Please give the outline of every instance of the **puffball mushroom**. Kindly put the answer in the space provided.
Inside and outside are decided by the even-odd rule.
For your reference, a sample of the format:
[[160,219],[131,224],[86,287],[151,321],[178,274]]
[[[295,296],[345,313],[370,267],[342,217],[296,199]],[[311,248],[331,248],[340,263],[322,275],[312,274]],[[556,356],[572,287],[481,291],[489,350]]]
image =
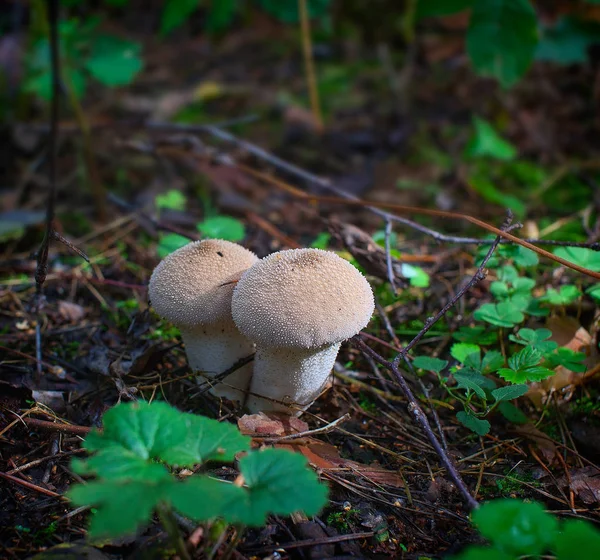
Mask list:
[[[245,272],[235,287],[232,302],[232,316],[239,330],[256,344],[254,371],[246,404],[251,412],[271,410],[299,414],[315,401],[328,379],[342,341],[352,337],[368,324],[374,309],[374,299],[372,289],[364,277],[354,266],[334,253],[318,249],[293,249],[274,253],[259,261]],[[284,402],[273,402],[257,395]]]
[[[252,354],[254,350],[253,343],[238,331],[231,317],[231,299],[235,283],[244,271],[259,260],[255,254],[241,246],[225,240],[208,239],[190,243],[168,255],[153,271],[149,284],[149,299],[156,312],[179,328],[184,343],[189,364],[194,371],[199,371],[209,378],[225,371],[240,359]],[[251,364],[237,370],[210,389],[213,394],[244,403],[252,373]],[[198,377],[198,383],[207,380]]]

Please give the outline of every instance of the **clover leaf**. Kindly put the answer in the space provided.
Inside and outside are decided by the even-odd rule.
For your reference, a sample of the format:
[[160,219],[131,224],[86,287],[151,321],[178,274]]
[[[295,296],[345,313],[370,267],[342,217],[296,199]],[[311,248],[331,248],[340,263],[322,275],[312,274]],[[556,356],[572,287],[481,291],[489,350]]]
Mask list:
[[515,308],[510,302],[500,302],[495,304],[491,303],[483,304],[480,308],[475,311],[474,316],[476,319],[485,321],[495,326],[511,328],[520,323],[525,319],[524,314],[520,310]]
[[558,344],[554,341],[548,340],[552,335],[552,332],[548,329],[543,328],[539,329],[521,328],[516,335],[510,334],[509,339],[514,342],[526,346],[530,346],[544,354],[551,352],[557,348]]
[[554,252],[555,255],[580,266],[584,267],[596,272],[600,272],[600,252],[591,249],[578,247],[559,247]]

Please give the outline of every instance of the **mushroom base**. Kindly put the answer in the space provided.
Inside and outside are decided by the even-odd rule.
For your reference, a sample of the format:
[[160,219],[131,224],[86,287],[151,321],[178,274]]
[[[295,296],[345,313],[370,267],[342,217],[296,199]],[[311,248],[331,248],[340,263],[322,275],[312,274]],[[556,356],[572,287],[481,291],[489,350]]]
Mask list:
[[328,380],[341,344],[340,343],[315,349],[280,348],[257,348],[253,367],[254,371],[246,406],[253,414],[262,411],[275,411],[286,412],[293,415],[299,415],[310,406],[319,395]]
[[[188,329],[179,329],[184,343],[189,364],[193,371],[202,372],[203,377],[197,377],[197,382],[201,384],[224,372],[239,360],[248,356],[254,352],[254,345],[236,329],[235,325],[228,323]],[[249,363],[229,375],[220,382],[211,387],[210,392],[217,396],[244,403],[252,375],[252,363]]]

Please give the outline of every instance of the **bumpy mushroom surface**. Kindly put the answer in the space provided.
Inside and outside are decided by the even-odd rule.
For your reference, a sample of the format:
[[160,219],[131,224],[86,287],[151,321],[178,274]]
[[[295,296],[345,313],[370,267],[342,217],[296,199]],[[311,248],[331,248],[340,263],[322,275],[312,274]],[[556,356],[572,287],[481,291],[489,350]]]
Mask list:
[[[362,274],[352,265],[334,253],[317,249],[295,249],[275,253],[259,261],[245,272],[235,288],[232,301],[233,318],[239,330],[256,344],[257,349],[254,361],[254,370],[247,405],[251,412],[270,410],[298,413],[310,406],[327,382],[341,343],[354,335],[367,325],[374,309],[374,300],[371,287]],[[268,400],[255,395],[261,395],[274,400]]]
[[[228,241],[213,239],[190,243],[167,256],[154,270],[149,283],[149,299],[157,313],[170,321],[179,328],[184,342],[189,363],[192,369],[211,377],[223,372],[240,359],[251,354],[254,350],[252,342],[239,332],[232,320],[231,311],[231,300],[235,281],[258,260],[255,254],[241,246]],[[249,384],[252,370],[249,363],[230,375],[211,389],[212,394],[244,402]],[[206,380],[198,377],[199,383]]]

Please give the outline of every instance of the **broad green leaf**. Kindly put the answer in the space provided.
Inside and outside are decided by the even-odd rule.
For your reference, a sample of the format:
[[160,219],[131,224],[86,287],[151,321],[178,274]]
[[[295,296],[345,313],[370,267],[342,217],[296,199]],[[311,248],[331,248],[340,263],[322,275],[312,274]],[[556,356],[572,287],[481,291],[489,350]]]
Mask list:
[[87,71],[102,84],[111,87],[121,86],[130,84],[143,67],[143,60],[140,55],[141,45],[135,42],[126,40],[110,35],[97,35],[91,43],[89,57],[85,64]]
[[167,34],[184,23],[199,6],[200,0],[167,0],[164,5],[160,21],[160,32],[163,36]]
[[475,344],[469,343],[456,343],[452,345],[450,352],[452,357],[462,364],[464,364],[467,357],[471,354],[480,354],[481,350],[479,346]]
[[489,157],[505,161],[513,160],[517,156],[517,151],[515,147],[499,135],[490,123],[478,117],[473,118],[474,132],[472,137],[465,149],[465,155],[472,158],[483,157]]
[[490,176],[488,171],[479,169],[475,167],[471,169],[467,179],[469,185],[474,191],[478,193],[487,201],[505,208],[511,209],[517,217],[523,217],[526,212],[526,205],[517,197],[508,193],[504,190],[497,187],[495,183]]
[[492,391],[492,396],[495,398],[496,402],[501,401],[506,401],[515,399],[526,394],[530,387],[524,384],[518,385],[510,385],[496,389]]
[[228,512],[235,509],[237,504],[243,502],[246,498],[247,490],[232,484],[204,476],[191,476],[181,483],[172,487],[169,493],[169,500],[173,507],[182,514],[198,522],[204,522],[219,517],[227,517]]
[[507,381],[517,384],[525,383],[531,381],[540,381],[554,375],[554,371],[542,366],[533,366],[519,370],[515,370],[507,368],[502,368],[498,370],[498,375]]
[[586,293],[588,294],[594,299],[597,301],[600,301],[600,284],[587,288]]
[[468,548],[457,556],[453,556],[451,560],[514,560],[514,556],[510,555],[491,547],[475,546],[469,546]]
[[485,327],[481,326],[467,327],[462,326],[453,334],[453,338],[461,342],[476,343],[479,345],[485,346],[493,344],[497,342],[497,333],[493,331],[487,331]]
[[555,255],[578,265],[589,269],[593,271],[600,272],[600,252],[585,248],[575,247],[559,247],[554,252]]
[[82,475],[98,475],[105,479],[138,479],[152,482],[170,476],[165,466],[158,463],[148,461],[135,453],[122,447],[110,447],[84,460],[74,459],[71,464],[75,473]]
[[513,288],[516,293],[528,294],[532,291],[536,284],[535,280],[531,278],[525,277],[519,277],[514,279],[512,283]]
[[401,263],[401,272],[404,277],[408,279],[411,286],[415,287],[424,288],[430,286],[430,278],[428,274],[420,267],[415,266],[405,263]]
[[511,87],[525,74],[533,59],[538,40],[537,17],[529,0],[486,0],[474,2],[466,41],[467,50],[475,70],[479,74],[496,78],[505,87]]
[[490,292],[496,299],[501,300],[506,299],[509,295],[509,287],[507,283],[500,281],[493,281],[490,286]]
[[505,254],[510,255],[509,258],[512,258],[514,263],[518,266],[524,267],[528,267],[535,266],[539,263],[539,258],[537,254],[533,251],[519,245],[506,246]]
[[558,291],[553,288],[548,288],[545,295],[538,299],[539,301],[546,302],[552,305],[569,305],[578,299],[582,294],[580,290],[574,285],[562,285]]
[[242,222],[232,217],[226,216],[217,216],[215,217],[209,218],[197,224],[197,228],[204,236],[217,239],[223,239],[228,241],[237,242],[242,240],[245,236],[245,228]]
[[528,503],[510,499],[501,499],[485,503],[472,513],[472,519],[482,535],[489,540],[499,549],[514,556],[529,555],[536,556],[545,551],[555,538],[558,527],[556,519],[551,515],[545,512],[542,505],[534,502]]
[[92,515],[88,534],[93,539],[108,537],[114,538],[131,534],[142,525],[150,521],[152,512],[156,505],[165,498],[176,483],[175,479],[170,477],[157,482],[150,482],[138,480],[96,481],[73,486],[67,495],[75,505],[80,506],[90,505],[95,506],[96,512]]
[[487,420],[482,420],[464,411],[459,411],[456,416],[459,422],[472,431],[480,436],[483,436],[489,433],[491,425]]
[[413,363],[414,367],[419,368],[438,373],[442,371],[448,364],[447,361],[432,357],[424,356],[418,356],[414,358]]
[[313,241],[310,246],[312,248],[316,248],[325,250],[328,248],[330,239],[332,235],[326,232],[320,232],[317,236]]
[[238,6],[237,0],[212,0],[209,8],[206,24],[206,28],[208,32],[219,32],[225,30],[232,22],[237,10]]
[[482,369],[484,374],[492,373],[496,371],[504,365],[504,357],[499,351],[491,350],[486,352],[483,358],[482,363]]
[[530,346],[527,346],[509,358],[508,361],[509,367],[515,370],[521,369],[539,364],[542,356],[540,351]]
[[517,269],[512,265],[506,265],[501,267],[498,271],[498,277],[501,281],[512,284],[519,276]]
[[[298,23],[299,19],[298,4],[297,0],[259,0],[259,4],[265,12],[282,22],[291,24]],[[330,8],[331,0],[310,0],[307,5],[310,18],[317,18],[325,16]]]
[[554,351],[558,345],[556,342],[549,340],[553,333],[548,329],[543,328],[537,329],[523,328],[518,331],[516,335],[510,334],[508,338],[512,341],[525,346],[529,345],[543,354]]
[[554,549],[556,555],[559,560],[597,560],[600,549],[600,532],[592,525],[586,522],[577,520],[567,520],[563,524],[556,538]]
[[441,17],[457,13],[470,8],[474,0],[417,0],[416,17],[417,20],[429,17]]
[[567,17],[563,17],[558,20],[554,26],[544,29],[535,54],[537,60],[550,61],[565,65],[583,63],[587,62],[588,56],[588,47],[597,40],[597,34],[588,26],[576,19]]
[[581,373],[586,371],[587,367],[585,363],[586,357],[585,353],[577,352],[567,347],[562,347],[557,349],[555,353],[546,355],[546,360],[544,364],[547,367],[554,368],[560,365],[572,371]]
[[238,522],[251,526],[260,526],[264,524],[268,513],[288,515],[294,512],[302,511],[308,516],[317,514],[326,503],[328,491],[326,486],[320,483],[315,473],[307,467],[307,461],[302,455],[281,449],[267,449],[251,453],[241,459],[239,463],[240,471],[244,478],[247,488],[245,499],[231,504],[230,509],[227,513],[226,520],[232,523]]
[[476,319],[485,321],[496,326],[510,328],[522,322],[525,318],[523,314],[519,309],[515,309],[509,302],[500,302],[496,304],[488,303],[483,305],[475,311],[474,316]]
[[457,383],[457,386],[460,388],[471,390],[475,392],[481,399],[485,400],[486,396],[485,392],[479,384],[475,381],[475,376],[465,375],[458,373],[454,373],[453,376]]
[[[96,432],[89,434],[84,443],[86,449],[102,453],[108,450],[113,453],[117,450],[126,450],[143,459],[155,459],[182,466],[188,466],[216,459],[231,461],[236,453],[248,449],[250,440],[239,432],[235,426],[200,416],[182,413],[165,403],[156,402],[151,404],[140,402],[117,405],[105,413],[103,420],[104,429],[102,433]],[[98,471],[100,477],[103,473]]]
[[191,242],[190,239],[181,235],[173,233],[163,234],[161,233],[159,237],[159,242],[157,248],[157,255],[162,259],[171,253]]
[[521,425],[528,423],[529,421],[528,417],[512,403],[508,401],[503,401],[498,405],[498,409],[505,418],[510,422]]
[[164,208],[174,210],[184,210],[186,206],[187,202],[185,195],[179,190],[171,189],[165,193],[157,195],[155,198],[155,204],[156,208],[160,209]]

